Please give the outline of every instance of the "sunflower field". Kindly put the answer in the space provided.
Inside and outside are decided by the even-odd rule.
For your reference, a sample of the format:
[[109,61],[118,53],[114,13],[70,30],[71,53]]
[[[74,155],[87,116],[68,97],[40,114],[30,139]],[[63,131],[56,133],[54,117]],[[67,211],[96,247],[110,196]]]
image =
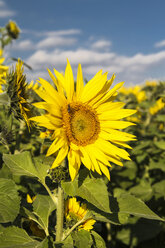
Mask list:
[[0,28],[0,170],[0,248],[107,248],[165,248],[165,102],[165,82],[148,81],[144,84],[126,88],[122,83],[114,83],[115,77],[114,73],[109,79],[108,73],[100,71],[89,81],[83,79],[82,64],[78,64],[77,77],[73,77],[72,69],[68,59],[64,73],[49,70],[47,79],[40,78],[35,82],[28,82],[24,70],[31,67],[19,58],[11,61],[10,66],[6,61],[4,52],[12,41],[19,38],[20,29],[15,22],[10,21],[5,27]]

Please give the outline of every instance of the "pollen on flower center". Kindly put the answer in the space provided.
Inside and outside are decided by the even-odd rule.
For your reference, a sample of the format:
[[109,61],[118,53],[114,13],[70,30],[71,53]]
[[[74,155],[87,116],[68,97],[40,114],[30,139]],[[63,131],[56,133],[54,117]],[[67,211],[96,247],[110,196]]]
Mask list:
[[82,103],[71,103],[71,104],[64,106],[62,110],[63,118],[63,126],[66,132],[67,137],[70,142],[72,142],[77,145],[85,146],[88,144],[94,143],[98,136],[100,129],[100,124],[97,115],[96,111],[89,106]]

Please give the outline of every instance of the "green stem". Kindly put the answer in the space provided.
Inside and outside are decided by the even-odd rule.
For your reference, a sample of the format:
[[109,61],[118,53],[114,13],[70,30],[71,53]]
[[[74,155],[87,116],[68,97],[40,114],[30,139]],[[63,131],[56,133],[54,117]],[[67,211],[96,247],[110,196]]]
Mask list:
[[56,222],[57,220],[56,229],[56,242],[60,242],[62,240],[63,232],[63,228],[64,212],[64,193],[62,188],[60,184],[59,183],[58,190],[58,202],[56,214]]
[[52,193],[49,188],[46,184],[45,182],[41,182],[43,186],[44,186],[52,200],[55,204],[56,207],[57,205],[57,197],[53,194]]
[[87,219],[84,218],[82,219],[75,224],[65,235],[62,240],[63,241],[67,238],[74,229],[81,224]]

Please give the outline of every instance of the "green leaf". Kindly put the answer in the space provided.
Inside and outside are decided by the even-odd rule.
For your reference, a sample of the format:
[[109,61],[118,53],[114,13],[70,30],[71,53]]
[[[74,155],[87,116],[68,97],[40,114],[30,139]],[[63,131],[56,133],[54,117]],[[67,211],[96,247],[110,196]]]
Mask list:
[[3,155],[3,159],[6,165],[9,167],[13,174],[21,176],[37,177],[41,182],[45,182],[45,177],[47,176],[47,172],[50,167],[48,164],[43,164],[39,159],[35,159],[33,163],[30,153],[31,152],[26,151],[19,154],[9,155],[10,154],[5,154]]
[[156,194],[158,194],[163,197],[165,198],[165,180],[160,181],[162,182],[154,183],[156,184],[152,185],[153,189],[154,190]]
[[118,213],[107,213],[103,211],[102,211],[94,206],[95,205],[89,204],[88,203],[87,207],[91,214],[92,214],[92,218],[98,221],[111,223],[116,225],[120,225],[121,224],[119,220]]
[[50,169],[50,165],[47,163],[42,161],[44,160],[36,158],[34,160],[36,171],[37,169],[37,176],[41,182],[45,182],[45,178],[48,174],[48,170]]
[[[36,246],[36,248],[49,248],[50,246],[50,240],[48,240],[47,236],[43,241]],[[52,247],[53,247],[53,246],[52,245]]]
[[165,172],[165,160],[161,160],[161,159],[157,162],[155,162],[152,160],[149,165],[149,170],[155,169],[159,169]]
[[161,122],[165,122],[165,115],[157,115],[156,118],[156,120]]
[[74,239],[76,248],[91,248],[91,247],[93,243],[92,236],[91,238],[90,232],[89,232],[85,230],[80,230],[80,231],[72,233],[73,241]]
[[38,241],[34,240],[29,236],[28,235],[23,229],[13,226],[12,227],[8,227],[1,233],[0,234],[0,248],[37,248],[39,243]]
[[152,239],[153,238],[159,234],[162,228],[161,227],[159,223],[160,222],[157,222],[149,220],[140,219],[137,223],[135,223],[132,225],[128,225],[119,231],[118,231],[117,235],[117,239],[119,240],[126,245],[133,247],[138,245],[139,243],[143,241]]
[[102,178],[90,178],[89,175],[86,175],[85,170],[82,170],[77,178],[72,182],[62,182],[62,186],[66,194],[70,196],[78,196],[82,198],[87,200],[87,201],[95,206],[101,210],[106,212],[110,212],[109,203],[109,199],[108,194],[107,187],[105,183]]
[[160,149],[165,150],[165,141],[161,140],[163,141],[156,141],[154,142],[155,146],[159,148]]
[[38,218],[38,223],[45,231],[46,235],[48,235],[48,223],[49,217],[52,211],[55,210],[55,205],[50,197],[50,196],[41,195],[37,195],[37,196],[34,202],[33,203],[33,212]]
[[92,230],[91,233],[94,240],[94,248],[106,248],[106,246],[105,242],[101,236],[99,234]]
[[10,179],[8,179],[0,178],[0,222],[3,223],[9,222],[13,222],[17,216],[19,212],[20,206],[20,198],[17,191],[16,184]]
[[5,163],[15,175],[24,176],[22,175],[33,177],[37,177],[38,175],[37,171],[31,158],[30,152],[25,151],[25,152],[18,154],[11,155],[9,154],[4,154],[3,156],[3,160]]
[[151,186],[150,183],[141,180],[141,182],[137,185],[131,188],[130,188],[129,192],[139,198],[145,201],[149,200],[151,198],[153,191]]
[[116,197],[118,198],[116,200],[114,197],[110,197],[110,201],[112,209],[111,208],[112,212],[117,212],[131,214],[135,216],[141,217],[149,219],[158,220],[163,221],[163,219],[161,218],[152,211],[144,202],[137,198],[133,196],[126,193],[124,194],[122,193]]
[[62,242],[63,246],[62,244],[62,248],[73,248],[74,247],[73,242],[73,240],[71,235],[70,235],[65,239],[66,240]]

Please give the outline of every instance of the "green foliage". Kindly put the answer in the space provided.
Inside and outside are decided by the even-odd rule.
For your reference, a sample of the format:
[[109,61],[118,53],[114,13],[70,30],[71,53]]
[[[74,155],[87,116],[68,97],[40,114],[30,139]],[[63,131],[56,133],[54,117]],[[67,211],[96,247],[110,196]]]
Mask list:
[[48,236],[49,232],[48,231],[49,217],[52,211],[55,210],[55,205],[51,198],[49,196],[41,195],[37,195],[37,196],[34,202],[33,203],[33,212],[38,218],[38,223]]
[[0,248],[34,248],[32,247],[36,248],[39,243],[39,242],[31,238],[23,229],[13,226],[12,227],[8,227],[3,230],[4,231],[0,233]]
[[[145,201],[147,206],[157,213],[156,219],[160,216],[165,219],[164,203],[165,195],[165,185],[164,181],[165,175],[165,144],[164,140],[165,136],[165,128],[164,124],[165,118],[165,108],[158,109],[153,112],[149,109],[154,106],[161,96],[163,100],[165,89],[165,82],[160,82],[153,86],[147,85],[142,87],[140,91],[145,91],[146,99],[138,103],[137,96],[130,93],[126,95],[121,92],[118,96],[118,100],[127,102],[125,108],[133,108],[138,110],[137,114],[135,115],[136,119],[129,118],[129,121],[136,121],[136,125],[126,130],[137,136],[137,141],[130,145],[134,148],[130,151],[132,162],[125,163],[123,168],[114,167],[111,173],[111,188],[112,186],[111,192],[120,193],[122,188],[122,193],[130,194],[132,195],[127,196],[129,200],[125,210],[130,212],[133,206],[130,199],[136,197],[138,210],[142,207]],[[111,247],[120,247],[122,242],[127,247],[149,247],[151,248],[164,247],[165,243],[164,235],[165,231],[165,226],[164,222],[154,222],[151,220],[139,219],[138,217],[134,218],[130,216],[127,221],[127,225],[118,227],[116,226],[112,226],[111,231],[112,238]],[[119,201],[123,201],[122,196]],[[153,215],[151,219],[155,219]],[[146,214],[149,214],[148,209]],[[134,215],[138,216],[135,212]]]
[[109,204],[109,200],[107,187],[105,183],[102,178],[100,178],[90,177],[86,169],[83,169],[79,174],[79,176],[72,182],[62,182],[62,186],[66,194],[70,196],[78,196],[86,200],[90,203],[97,207],[99,209],[105,212],[110,212]]
[[19,212],[20,206],[20,198],[18,194],[16,185],[13,180],[10,179],[0,178],[0,222],[2,223],[13,222],[17,216]]

